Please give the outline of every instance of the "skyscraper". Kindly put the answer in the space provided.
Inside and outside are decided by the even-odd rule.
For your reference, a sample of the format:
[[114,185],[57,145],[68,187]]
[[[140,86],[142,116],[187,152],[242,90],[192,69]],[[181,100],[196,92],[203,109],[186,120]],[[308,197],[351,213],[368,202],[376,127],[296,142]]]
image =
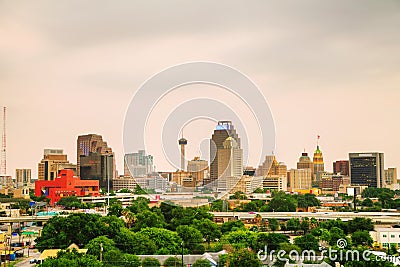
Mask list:
[[387,185],[391,185],[397,183],[397,168],[389,168],[385,170],[385,184]]
[[218,178],[225,177],[241,177],[243,173],[243,150],[239,146],[236,141],[233,137],[228,137],[223,143],[223,148],[218,150]]
[[313,183],[317,184],[318,186],[321,180],[321,176],[324,171],[324,164],[322,151],[321,151],[319,146],[317,143],[317,147],[315,151],[314,150],[313,163]]
[[[89,156],[90,153],[96,153],[100,155],[113,155],[112,148],[108,147],[107,142],[103,141],[102,137],[101,135],[93,134],[86,134],[88,135],[84,135],[78,136],[77,141],[77,168],[78,174],[76,175],[80,176],[80,164],[81,156]],[[115,170],[115,165],[113,170],[114,172]]]
[[381,188],[385,187],[384,174],[384,153],[370,152],[372,153],[349,153],[350,169],[351,185],[365,185],[369,187]]
[[333,162],[333,173],[337,174],[338,173],[345,176],[349,176],[349,161],[347,160],[338,160],[340,161]]
[[292,192],[296,190],[304,190],[311,189],[312,187],[312,178],[311,173],[312,173],[311,169],[291,169],[288,173],[288,179],[289,187]]
[[43,158],[39,164],[38,162],[38,180],[53,180],[57,177],[60,170],[67,169],[73,170],[76,174],[77,170],[77,166],[69,162],[66,154],[64,154],[62,149],[44,149],[44,154]]
[[188,161],[187,167],[187,171],[191,174],[196,181],[199,182],[203,183],[204,179],[208,178],[209,174],[209,168],[208,163],[206,160],[202,160],[198,157],[196,157],[192,160]]
[[299,159],[299,161],[297,163],[297,169],[311,169],[313,175],[314,169],[314,165],[309,156],[308,157],[308,153],[304,151]]
[[275,155],[267,155],[265,158],[264,162],[258,167],[257,171],[257,175],[260,176],[264,176],[268,175],[269,172],[273,162],[275,159]]
[[107,142],[103,141],[102,136],[95,134],[84,135],[78,136],[77,141],[77,151],[78,173],[82,180],[98,180],[101,188],[105,189],[112,188],[112,179],[117,176],[116,172],[115,157],[110,147],[108,147]]
[[144,177],[148,174],[149,174],[155,171],[153,160],[153,156],[151,155],[146,155],[146,154],[145,150],[139,150],[138,152],[125,154],[124,165],[124,175],[134,177],[132,178]]
[[[227,166],[227,159],[221,160],[220,157],[221,157],[220,152],[225,149],[224,144],[228,137],[230,137],[236,142],[232,142],[232,140],[228,140],[225,144],[228,146],[234,146],[234,150],[241,149],[240,139],[231,121],[219,121],[210,140],[210,179],[207,181],[205,181],[205,184],[214,181],[218,179],[220,174],[224,173]],[[235,164],[238,164],[238,159],[235,159]],[[242,171],[244,166],[240,163]],[[223,166],[218,163],[223,162],[224,164]],[[225,157],[227,152],[224,152]],[[235,154],[240,153],[239,151]]]
[[274,155],[274,158],[268,173],[267,175],[270,176],[274,176],[287,177],[287,166],[282,162],[278,162]]
[[17,188],[18,188],[22,187],[31,183],[31,169],[16,169],[16,184]]

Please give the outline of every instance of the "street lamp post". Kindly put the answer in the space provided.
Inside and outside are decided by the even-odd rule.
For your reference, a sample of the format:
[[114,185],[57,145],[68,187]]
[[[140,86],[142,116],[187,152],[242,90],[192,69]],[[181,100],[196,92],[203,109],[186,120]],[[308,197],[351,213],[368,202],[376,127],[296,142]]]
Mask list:
[[182,253],[181,257],[182,263],[182,267],[184,266],[183,260],[184,252],[184,241],[182,241]]

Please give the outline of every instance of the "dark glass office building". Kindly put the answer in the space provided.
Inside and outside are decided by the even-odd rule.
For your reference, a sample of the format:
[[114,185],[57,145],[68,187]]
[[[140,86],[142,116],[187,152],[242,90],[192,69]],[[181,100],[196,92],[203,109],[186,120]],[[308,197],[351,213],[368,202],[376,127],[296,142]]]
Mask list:
[[373,153],[349,153],[351,185],[359,185],[378,188],[382,188],[385,187],[384,180],[384,154],[375,152]]
[[101,189],[107,190],[112,188],[113,170],[114,163],[112,154],[108,155],[102,155],[99,153],[92,153],[90,152],[88,156],[80,155],[80,178],[83,180],[98,180]]

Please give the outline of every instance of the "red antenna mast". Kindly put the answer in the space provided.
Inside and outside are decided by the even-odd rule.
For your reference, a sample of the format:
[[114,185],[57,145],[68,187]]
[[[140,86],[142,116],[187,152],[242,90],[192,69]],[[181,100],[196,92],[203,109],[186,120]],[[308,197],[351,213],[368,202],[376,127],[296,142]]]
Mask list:
[[0,174],[5,175],[6,175],[7,170],[6,165],[7,167],[6,160],[6,108],[4,105],[3,110],[3,124],[2,139],[1,158],[1,172]]

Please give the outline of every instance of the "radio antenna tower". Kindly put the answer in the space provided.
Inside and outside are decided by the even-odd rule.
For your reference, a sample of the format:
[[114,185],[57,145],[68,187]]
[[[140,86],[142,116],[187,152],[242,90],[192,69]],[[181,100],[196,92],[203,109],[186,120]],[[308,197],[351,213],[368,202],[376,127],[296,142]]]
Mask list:
[[7,170],[6,166],[6,108],[4,105],[3,110],[3,121],[2,119],[3,124],[2,139],[1,158],[1,175],[6,175]]

